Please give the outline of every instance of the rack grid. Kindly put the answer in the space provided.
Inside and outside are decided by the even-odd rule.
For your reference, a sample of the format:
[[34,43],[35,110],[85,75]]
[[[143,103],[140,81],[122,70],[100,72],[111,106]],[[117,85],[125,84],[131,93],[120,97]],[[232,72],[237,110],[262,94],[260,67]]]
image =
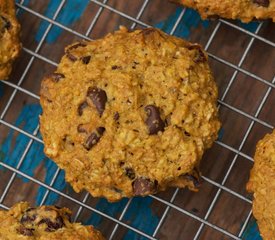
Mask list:
[[[0,168],[10,172],[8,179],[0,193],[0,207],[6,209],[13,204],[5,201],[13,190],[14,181],[19,176],[44,188],[45,190],[39,204],[45,204],[50,194],[54,193],[70,202],[74,209],[74,221],[81,220],[84,211],[97,214],[103,218],[102,222],[107,221],[112,222],[108,225],[108,239],[118,239],[127,231],[131,231],[134,237],[131,239],[177,239],[169,236],[171,217],[181,215],[187,220],[181,224],[186,225],[190,222],[196,222],[195,229],[192,233],[184,235],[186,239],[208,239],[209,234],[216,233],[220,238],[215,237],[211,239],[243,239],[243,235],[252,219],[251,203],[252,204],[251,196],[243,192],[227,183],[232,181],[233,172],[240,167],[238,162],[248,162],[251,167],[253,163],[253,150],[256,146],[247,145],[254,134],[254,129],[260,129],[257,136],[262,136],[274,128],[274,117],[270,114],[266,117],[261,116],[263,109],[269,107],[272,112],[272,103],[275,85],[275,51],[275,40],[262,35],[262,29],[271,29],[275,27],[271,22],[260,23],[256,25],[254,31],[248,30],[238,22],[221,19],[209,23],[207,38],[203,45],[209,56],[212,66],[223,66],[231,70],[228,83],[222,83],[223,90],[218,102],[220,111],[228,112],[248,122],[243,127],[244,132],[240,134],[241,138],[237,144],[226,141],[221,137],[214,144],[216,148],[227,152],[230,156],[231,162],[224,164],[224,169],[221,176],[216,179],[206,174],[202,176],[205,184],[211,189],[209,198],[203,213],[197,214],[196,210],[184,206],[180,203],[188,200],[181,196],[192,196],[199,193],[190,193],[185,190],[177,189],[170,190],[168,195],[159,194],[150,196],[139,201],[149,199],[162,209],[157,221],[149,232],[124,219],[134,199],[127,199],[122,208],[115,216],[107,213],[103,210],[99,209],[93,204],[88,204],[92,197],[87,193],[76,195],[65,192],[55,187],[59,176],[62,175],[61,170],[56,168],[49,182],[20,170],[33,144],[43,145],[39,131],[39,124],[31,131],[27,131],[5,118],[12,110],[16,97],[26,96],[38,102],[39,94],[29,86],[24,84],[35,61],[56,67],[58,62],[43,54],[43,48],[53,27],[58,27],[68,34],[80,39],[92,40],[91,36],[96,25],[100,23],[104,12],[116,15],[120,18],[130,23],[130,29],[152,27],[152,25],[143,20],[143,16],[158,0],[138,0],[132,1],[133,6],[136,2],[139,7],[135,17],[116,7],[115,1],[107,0],[90,0],[89,4],[93,5],[97,10],[90,21],[88,28],[83,33],[61,23],[57,19],[69,0],[61,0],[53,15],[49,17],[26,4],[27,1],[22,0],[17,2],[17,15],[28,14],[48,24],[34,49],[23,46],[23,53],[29,56],[24,65],[24,68],[17,81],[2,81],[4,89],[8,88],[10,92],[9,96],[0,104],[0,131],[5,129],[4,136],[0,138],[1,142],[7,136],[5,132],[12,131],[27,138],[27,143],[15,166],[0,160]],[[242,52],[238,61],[230,61],[225,57],[218,56],[211,47],[223,28],[233,32],[237,32],[248,39],[243,47]],[[222,208],[220,201],[226,197],[235,199],[248,207],[237,222],[240,226],[238,230],[233,230],[225,224],[226,216],[218,217],[219,221],[215,222],[215,208]],[[254,111],[247,110],[243,105],[237,106],[230,96],[231,92],[235,90],[240,76],[252,82],[244,84],[254,84],[262,89],[256,97],[255,102],[248,104],[253,106]],[[263,74],[252,73],[246,62],[256,45],[263,45],[272,51],[271,58],[264,60],[272,67],[268,78]],[[179,12],[173,24],[167,33],[174,35],[183,22],[188,10],[182,7],[177,7]],[[226,206],[234,210],[234,206]],[[204,163],[203,167],[207,167]]]

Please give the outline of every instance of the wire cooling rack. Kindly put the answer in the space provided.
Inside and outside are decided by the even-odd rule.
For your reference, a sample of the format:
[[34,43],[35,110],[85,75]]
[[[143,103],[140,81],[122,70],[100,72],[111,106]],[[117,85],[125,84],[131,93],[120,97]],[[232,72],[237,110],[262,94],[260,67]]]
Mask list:
[[[220,20],[212,21],[201,21],[195,11],[183,8],[162,0],[103,0],[84,0],[36,1],[17,1],[17,14],[22,26],[23,53],[14,67],[14,72],[9,81],[2,81],[0,87],[0,172],[1,176],[0,191],[0,207],[7,209],[16,202],[26,200],[38,205],[47,204],[57,204],[70,207],[73,211],[74,220],[94,225],[102,231],[107,239],[250,239],[260,239],[251,210],[252,198],[245,190],[245,185],[248,179],[250,170],[253,165],[253,155],[256,143],[265,133],[273,131],[275,120],[274,112],[275,100],[275,25],[269,21],[245,25],[237,21]],[[41,112],[39,105],[39,87],[42,77],[56,67],[66,45],[80,39],[90,39],[99,37],[118,28],[119,23],[132,29],[156,26],[170,34],[185,37],[192,41],[200,42],[208,52],[211,66],[220,89],[219,103],[220,115],[223,125],[219,138],[215,143],[212,149],[207,152],[202,162],[203,184],[198,193],[192,193],[185,189],[171,189],[166,192],[144,198],[125,199],[117,203],[112,204],[102,199],[94,199],[87,193],[76,194],[64,181],[64,173],[42,154],[43,142],[39,133],[38,117]]]

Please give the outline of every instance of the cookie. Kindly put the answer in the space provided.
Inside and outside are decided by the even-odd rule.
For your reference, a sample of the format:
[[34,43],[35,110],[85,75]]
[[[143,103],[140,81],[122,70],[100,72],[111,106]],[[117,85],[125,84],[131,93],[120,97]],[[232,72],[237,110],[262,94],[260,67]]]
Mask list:
[[204,150],[210,147],[216,138],[220,125],[217,115],[217,88],[208,65],[206,54],[199,45],[190,43],[152,28],[130,32],[123,26],[120,30],[101,39],[90,42],[79,42],[67,47],[64,55],[56,71],[43,80],[41,90],[41,102],[43,113],[40,119],[40,128],[45,145],[44,152],[66,171],[66,179],[78,193],[83,188],[96,197],[104,196],[110,201],[115,201],[124,197],[143,196],[163,190],[170,186],[196,188],[200,182],[197,168],[202,157]]
[[258,142],[254,159],[254,165],[251,171],[249,181],[247,185],[247,189],[249,192],[253,192],[254,199],[253,202],[253,214],[257,221],[261,235],[264,240],[275,240],[275,228],[274,230],[275,222],[275,184],[274,180],[275,172],[275,129],[272,134],[267,134],[263,139]]
[[91,226],[84,226],[79,223],[71,223],[70,219],[71,211],[66,208],[61,208],[54,206],[43,206],[35,208],[31,208],[27,202],[21,202],[12,207],[9,211],[0,211],[0,240],[15,240],[19,239],[32,240],[54,240],[58,239],[75,240],[104,240],[100,232],[96,230]]
[[7,79],[12,69],[12,64],[16,58],[19,54],[21,46],[19,39],[19,35],[20,27],[15,15],[15,8],[13,0],[0,0],[0,80],[4,80]]
[[218,16],[223,18],[234,19],[239,19],[244,22],[249,22],[254,19],[272,19],[275,23],[275,0],[226,0],[228,1],[220,0],[172,0],[187,7],[193,8],[198,11],[203,19],[210,18],[216,18]]

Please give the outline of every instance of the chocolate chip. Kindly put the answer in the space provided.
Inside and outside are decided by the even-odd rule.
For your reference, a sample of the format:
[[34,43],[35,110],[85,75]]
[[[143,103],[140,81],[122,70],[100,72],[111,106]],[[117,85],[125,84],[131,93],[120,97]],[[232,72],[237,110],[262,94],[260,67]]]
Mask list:
[[31,207],[27,209],[26,212],[29,212],[36,209],[37,208],[33,208]]
[[77,43],[73,45],[66,49],[68,50],[65,51],[69,52],[67,51],[71,50],[75,49],[79,47],[83,47],[88,46],[84,43],[81,42]]
[[[71,213],[67,212],[65,212],[64,216],[69,220],[67,221],[71,222]],[[62,207],[55,205],[54,206],[55,208],[60,210],[61,208],[62,210]]]
[[80,42],[80,43],[75,44],[71,46],[68,48],[67,48],[66,52],[66,56],[72,61],[74,62],[78,60],[79,59],[70,52],[70,51],[79,47],[84,47],[87,45],[85,44]]
[[99,88],[95,87],[90,87],[88,90],[87,95],[92,101],[96,108],[100,116],[102,115],[105,109],[105,105],[107,101],[107,96],[105,91]]
[[184,134],[188,137],[190,137],[191,136],[189,132],[185,131],[184,130]]
[[83,64],[87,64],[86,65],[90,62],[91,56],[83,56],[85,57],[81,57],[81,62],[82,60]]
[[85,101],[86,102],[82,102],[78,107],[77,111],[79,116],[82,116],[83,112],[83,111],[88,105],[89,104]]
[[121,161],[120,160],[119,165],[120,167],[125,165],[125,162]]
[[20,223],[23,224],[27,224],[35,221],[37,216],[38,215],[34,212],[35,208],[28,208],[22,216],[20,220]]
[[97,144],[102,136],[105,130],[105,128],[104,127],[100,127],[96,129],[96,131],[91,134],[87,139],[84,145],[84,147],[88,150],[90,150],[93,146]]
[[112,65],[112,70],[115,70],[119,67],[115,65],[113,67]]
[[120,116],[118,112],[115,112],[114,117],[113,117],[115,121],[118,121]]
[[27,228],[23,226],[20,226],[17,230],[18,233],[25,236],[33,236],[34,234],[33,233],[34,229]]
[[130,178],[132,181],[135,177],[135,173],[133,169],[131,168],[125,168],[125,172],[126,176]]
[[205,62],[207,60],[205,55],[201,49],[199,49],[194,59],[195,62],[198,63]]
[[270,0],[253,0],[254,5],[255,4],[259,4],[257,5],[264,7],[269,7],[270,3]]
[[204,53],[199,45],[196,45],[195,44],[188,46],[188,49],[191,50],[197,50],[194,58],[194,62],[198,63],[203,62],[205,62],[207,59]]
[[9,20],[6,18],[2,16],[0,16],[3,23],[2,28],[2,30],[5,29],[9,30],[11,28],[11,24]]
[[45,224],[47,225],[47,229],[46,227],[45,231],[52,232],[60,228],[64,227],[64,225],[65,225],[63,220],[61,216],[57,216],[57,219],[56,217],[55,222],[51,221],[49,218],[45,218],[39,221],[38,225]]
[[50,77],[54,82],[58,82],[63,78],[65,78],[65,75],[61,73],[53,73],[49,75],[49,79]]
[[79,124],[81,125],[78,125],[77,130],[79,133],[87,133],[87,131],[83,126],[83,124]]
[[21,224],[33,222],[36,220],[36,215],[35,214],[31,215],[30,215],[26,213],[21,217],[20,222]]
[[145,110],[147,114],[147,118],[145,122],[148,127],[149,133],[151,135],[156,134],[160,131],[164,131],[165,123],[162,119],[161,120],[159,108],[153,105],[147,105],[145,108]]
[[195,187],[197,188],[201,186],[201,180],[198,174],[198,176],[195,176],[191,174],[186,173],[188,174],[184,174],[183,177],[190,181],[192,181]]
[[68,52],[67,51],[66,55],[68,58],[69,59],[73,62],[77,61],[79,59],[77,57]]
[[139,178],[138,178],[132,183],[133,191],[135,196],[144,196],[150,194],[155,193],[157,189],[157,181],[152,182],[150,179],[141,177]]

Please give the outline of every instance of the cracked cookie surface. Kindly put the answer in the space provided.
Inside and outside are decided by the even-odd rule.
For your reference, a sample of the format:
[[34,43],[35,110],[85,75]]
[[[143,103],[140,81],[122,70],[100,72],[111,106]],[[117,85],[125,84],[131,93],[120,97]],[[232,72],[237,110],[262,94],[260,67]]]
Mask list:
[[15,14],[15,8],[13,0],[0,0],[0,80],[6,80],[8,77],[12,69],[12,64],[19,54],[21,46],[19,39],[19,35],[20,27],[17,21]]
[[91,226],[84,226],[79,223],[71,223],[70,219],[71,211],[66,208],[61,208],[54,206],[43,206],[35,208],[31,208],[27,202],[21,202],[12,207],[9,211],[0,211],[0,240],[54,240],[58,239],[75,240],[104,240],[100,232],[96,230]]
[[96,197],[104,196],[110,201],[116,201],[124,197],[143,196],[165,190],[168,186],[188,187],[194,191],[200,183],[198,167],[204,151],[211,146],[217,135],[220,125],[217,115],[217,88],[208,65],[207,56],[200,46],[166,34],[156,29],[137,30],[131,33],[123,26],[120,30],[96,41],[76,43],[67,47],[65,53],[56,71],[43,80],[41,90],[41,102],[43,113],[40,119],[41,131],[45,145],[44,152],[66,171],[66,179],[78,193],[83,188]]
[[275,0],[216,0],[171,0],[187,7],[196,9],[199,12],[203,19],[216,17],[219,16],[223,18],[234,19],[239,19],[245,22],[249,22],[254,19],[272,19],[275,23]]
[[254,159],[254,165],[251,171],[249,181],[247,185],[247,189],[249,192],[253,192],[254,199],[253,202],[253,214],[257,220],[257,221],[261,235],[265,240],[275,240],[275,228],[274,230],[275,222],[275,184],[274,180],[275,172],[275,129],[272,134],[267,134],[263,139],[258,142]]

